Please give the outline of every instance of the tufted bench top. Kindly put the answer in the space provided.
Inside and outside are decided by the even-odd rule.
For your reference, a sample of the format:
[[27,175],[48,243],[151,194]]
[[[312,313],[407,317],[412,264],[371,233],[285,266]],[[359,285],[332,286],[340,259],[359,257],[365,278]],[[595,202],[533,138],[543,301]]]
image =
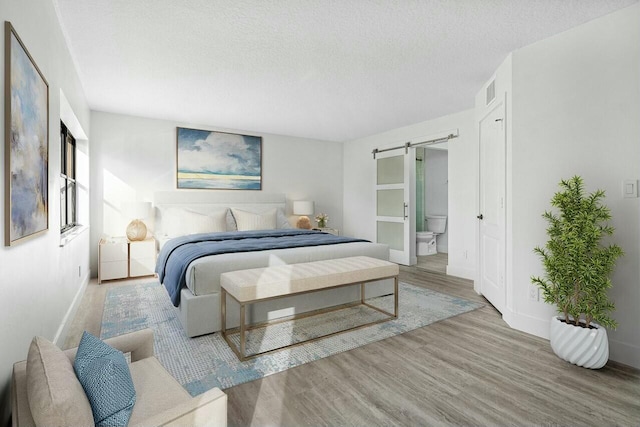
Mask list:
[[239,302],[249,302],[324,289],[354,283],[358,283],[393,277],[399,275],[399,268],[397,264],[387,261],[365,256],[352,257],[311,262],[235,271],[223,273],[220,278],[222,287]]

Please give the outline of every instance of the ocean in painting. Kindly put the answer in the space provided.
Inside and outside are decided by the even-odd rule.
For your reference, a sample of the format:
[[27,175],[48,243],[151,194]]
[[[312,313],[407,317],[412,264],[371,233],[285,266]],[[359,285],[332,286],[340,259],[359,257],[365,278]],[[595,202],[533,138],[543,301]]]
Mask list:
[[219,179],[213,178],[209,179],[187,178],[178,178],[178,188],[193,189],[231,189],[254,190],[261,190],[261,181],[255,181],[239,179]]

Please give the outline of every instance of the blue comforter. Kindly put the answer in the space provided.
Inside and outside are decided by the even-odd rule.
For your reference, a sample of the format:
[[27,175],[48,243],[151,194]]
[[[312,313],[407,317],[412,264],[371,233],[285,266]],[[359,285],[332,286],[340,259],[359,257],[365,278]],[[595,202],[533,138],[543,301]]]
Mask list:
[[165,244],[159,254],[156,267],[156,272],[167,290],[173,304],[177,307],[180,301],[180,289],[186,285],[186,272],[190,263],[196,259],[211,255],[240,252],[261,251],[273,249],[282,249],[299,247],[328,245],[355,242],[366,242],[366,240],[343,237],[317,231],[296,229],[269,230],[224,232],[197,234],[175,238]]

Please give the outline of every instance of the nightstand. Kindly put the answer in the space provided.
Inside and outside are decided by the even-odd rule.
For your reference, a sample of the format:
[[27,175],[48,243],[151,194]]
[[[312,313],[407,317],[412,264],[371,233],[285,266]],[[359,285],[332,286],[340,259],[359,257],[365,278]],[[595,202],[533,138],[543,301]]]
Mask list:
[[316,230],[332,234],[338,236],[340,235],[340,233],[338,229],[325,227],[323,228],[313,228],[313,230]]
[[123,279],[131,277],[151,276],[155,274],[156,254],[156,242],[153,236],[142,241],[129,241],[124,237],[117,237],[113,238],[102,238],[99,245],[99,258],[98,283],[108,280]]
[[129,277],[137,277],[151,275],[155,275],[156,255],[156,240],[152,237],[141,241],[129,241]]
[[129,261],[128,252],[129,251],[127,238],[122,237],[115,238],[102,238],[99,244],[99,255],[98,282],[100,283],[105,280],[123,279],[128,277],[128,265]]

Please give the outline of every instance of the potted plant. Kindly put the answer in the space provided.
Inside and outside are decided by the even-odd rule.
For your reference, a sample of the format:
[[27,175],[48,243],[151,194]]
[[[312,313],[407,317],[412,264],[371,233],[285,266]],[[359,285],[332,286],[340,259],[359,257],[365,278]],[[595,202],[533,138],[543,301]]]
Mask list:
[[612,285],[609,277],[618,258],[623,255],[622,249],[614,243],[604,247],[601,243],[602,237],[613,234],[614,228],[604,222],[611,219],[610,210],[600,202],[605,196],[604,190],[597,190],[588,195],[584,194],[582,177],[575,176],[570,179],[561,181],[560,186],[562,190],[556,193],[551,200],[551,205],[559,210],[559,214],[547,211],[542,215],[548,222],[547,232],[549,239],[544,249],[537,246],[534,250],[542,259],[546,274],[544,278],[532,277],[532,282],[542,290],[545,302],[555,304],[560,315],[552,318],[550,332],[550,341],[553,351],[561,358],[579,366],[595,369],[605,366],[609,354],[606,327],[615,329],[618,323],[609,316],[615,307],[606,292]]
[[314,217],[318,225],[318,228],[325,228],[329,219],[328,215],[324,213],[320,213]]

